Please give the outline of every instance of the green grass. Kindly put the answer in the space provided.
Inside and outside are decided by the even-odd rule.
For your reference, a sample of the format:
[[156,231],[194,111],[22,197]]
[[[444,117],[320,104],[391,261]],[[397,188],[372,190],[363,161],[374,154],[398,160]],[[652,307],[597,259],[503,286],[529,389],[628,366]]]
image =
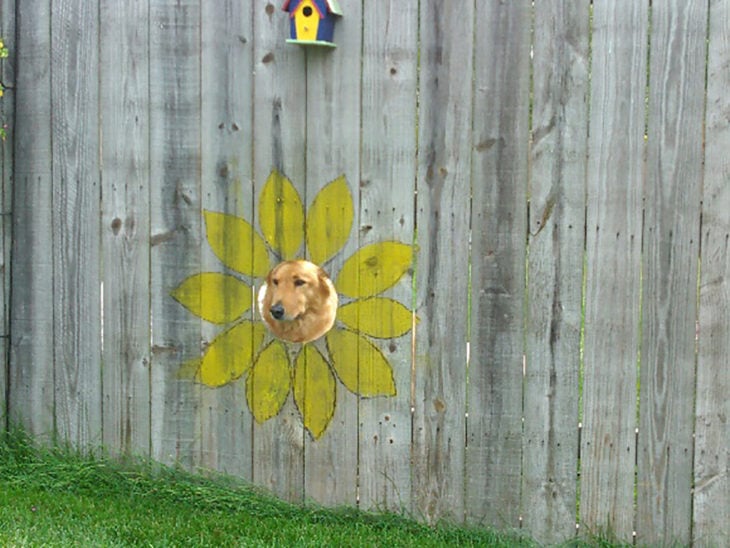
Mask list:
[[[516,532],[502,533],[487,529],[467,528],[446,524],[430,527],[398,515],[367,513],[352,509],[330,510],[315,506],[298,506],[283,502],[233,478],[218,475],[207,477],[145,461],[117,461],[102,457],[84,456],[70,449],[36,447],[23,432],[0,433],[0,546],[157,546],[265,546],[426,547],[459,546],[530,547],[540,545]],[[565,544],[565,548],[587,546],[614,547],[608,536],[598,535],[587,541],[575,540]]]
[[460,528],[449,526],[428,527],[400,516],[360,512],[352,509],[327,510],[312,506],[297,506],[284,503],[230,478],[220,477],[203,478],[183,471],[143,462],[116,462],[110,459],[85,457],[68,450],[35,448],[23,434],[0,434],[0,546],[354,546],[535,546],[533,542],[513,534],[501,534],[489,530]]

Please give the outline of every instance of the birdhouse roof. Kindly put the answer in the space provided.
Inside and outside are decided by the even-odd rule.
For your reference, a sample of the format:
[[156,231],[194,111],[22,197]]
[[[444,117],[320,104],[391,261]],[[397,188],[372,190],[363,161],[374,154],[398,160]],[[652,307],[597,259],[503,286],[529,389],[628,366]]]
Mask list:
[[[342,12],[338,0],[311,0],[316,7],[320,12],[320,14],[327,12],[337,15],[342,16]],[[293,13],[302,0],[286,0],[282,6],[282,10]]]

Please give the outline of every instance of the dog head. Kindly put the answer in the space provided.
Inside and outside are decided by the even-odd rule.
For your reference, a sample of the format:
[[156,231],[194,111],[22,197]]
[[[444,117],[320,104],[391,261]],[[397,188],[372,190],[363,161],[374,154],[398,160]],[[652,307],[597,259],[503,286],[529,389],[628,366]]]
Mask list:
[[337,305],[337,294],[331,281],[323,269],[308,261],[302,260],[293,260],[281,263],[271,270],[266,279],[266,283],[259,291],[259,311],[270,331],[279,338],[293,342],[307,342],[320,337],[332,327],[335,318]]

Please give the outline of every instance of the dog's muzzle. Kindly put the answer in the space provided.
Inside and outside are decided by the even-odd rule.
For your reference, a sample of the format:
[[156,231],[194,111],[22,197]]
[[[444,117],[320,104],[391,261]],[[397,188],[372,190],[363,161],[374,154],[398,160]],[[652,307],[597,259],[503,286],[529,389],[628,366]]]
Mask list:
[[275,304],[270,308],[270,312],[273,318],[277,320],[280,320],[284,317],[285,313],[284,307],[280,304],[282,303],[279,303]]

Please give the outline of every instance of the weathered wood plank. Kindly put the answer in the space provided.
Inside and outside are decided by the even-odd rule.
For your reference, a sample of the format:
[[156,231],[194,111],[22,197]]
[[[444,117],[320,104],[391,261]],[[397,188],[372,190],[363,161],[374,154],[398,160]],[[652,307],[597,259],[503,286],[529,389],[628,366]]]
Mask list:
[[[254,133],[256,137],[253,156],[254,194],[256,199],[255,226],[259,231],[261,214],[268,214],[258,210],[258,196],[272,169],[275,168],[290,178],[302,197],[306,174],[306,114],[307,110],[306,89],[305,54],[301,48],[285,43],[289,30],[289,20],[277,3],[268,2],[263,9],[254,9]],[[300,415],[290,395],[279,415],[262,424],[254,423],[253,442],[253,481],[287,500],[302,501],[304,494],[304,430]]]
[[66,0],[54,4],[51,26],[51,106],[52,112],[53,250],[54,368],[56,400],[55,417],[57,436],[82,448],[101,443],[100,252],[100,210],[101,188],[99,177],[98,92],[99,61],[98,57],[99,3],[80,0]]
[[588,532],[607,531],[626,541],[631,540],[634,518],[633,506],[634,478],[635,452],[637,361],[639,346],[642,198],[645,116],[646,65],[648,38],[648,8],[644,3],[626,2],[593,4],[591,97],[589,155],[587,183],[585,324],[584,343],[583,422],[581,452],[580,523]]
[[177,462],[189,467],[196,462],[199,443],[196,422],[199,405],[199,389],[190,379],[177,377],[181,362],[200,356],[201,321],[171,298],[170,291],[185,278],[200,271],[201,210],[200,183],[200,114],[201,96],[200,65],[200,1],[152,0],[150,4],[150,106],[151,256],[152,360],[151,364],[152,456],[163,463]]
[[102,0],[100,7],[101,40],[100,45],[100,81],[102,160],[101,170],[103,203],[102,208],[103,341],[103,444],[112,453],[150,454],[150,288],[149,240],[150,234],[149,81],[148,6],[146,1],[122,2]]
[[730,369],[727,364],[730,353],[730,339],[727,334],[730,323],[730,211],[730,163],[727,152],[730,148],[730,98],[727,91],[730,87],[730,73],[727,69],[730,59],[730,4],[717,0],[710,3],[710,15],[705,147],[705,172],[703,192],[699,326],[699,349],[697,373],[694,466],[693,543],[703,546],[721,546],[730,543],[730,407]]
[[[249,220],[253,218],[252,154],[253,138],[252,116],[253,12],[254,2],[226,0],[222,2],[202,2],[201,7],[202,28],[201,77],[205,87],[201,118],[201,139],[202,201],[203,209],[231,214]],[[202,390],[200,425],[201,449],[200,463],[204,468],[218,470],[250,480],[252,476],[252,418],[247,409],[245,394],[245,379],[241,378],[223,387]],[[202,245],[203,271],[223,271],[224,267],[204,239]],[[218,333],[232,325],[215,326],[205,323],[203,337],[209,344]],[[231,296],[210,296],[222,303]],[[245,316],[253,320],[254,310],[249,310]],[[241,272],[234,274],[242,280]]]
[[11,297],[11,352],[9,414],[11,422],[22,425],[29,433],[42,440],[53,433],[54,424],[53,355],[53,312],[48,300],[53,291],[52,239],[49,232],[52,221],[51,110],[51,37],[50,33],[51,17],[49,2],[31,1],[18,4],[17,21],[17,63],[23,66],[16,79],[16,120],[23,120],[14,128],[15,182],[13,193],[13,280],[24,280],[14,286]]
[[0,103],[0,123],[8,126],[7,131],[10,137],[0,143],[0,154],[2,185],[0,192],[0,240],[2,247],[0,262],[0,277],[2,281],[0,292],[0,324],[2,328],[0,343],[0,428],[4,427],[8,418],[9,344],[10,322],[9,313],[11,269],[10,261],[12,244],[12,202],[14,159],[13,154],[14,117],[15,79],[15,59],[17,54],[15,41],[16,19],[15,3],[9,0],[3,0],[0,4],[0,35],[11,55],[0,64],[0,80],[6,88],[4,95]]
[[588,1],[566,3],[558,1],[535,3],[534,12],[532,135],[530,189],[528,287],[522,494],[523,527],[542,543],[559,543],[575,533],[578,451],[580,340],[581,330],[585,204],[586,145],[588,124],[589,25],[590,5]]
[[522,404],[527,193],[527,164],[529,140],[529,87],[531,2],[523,0],[504,3],[477,3],[474,83],[475,88],[472,184],[471,316],[467,435],[466,474],[469,479],[466,488],[467,518],[469,522],[502,527],[519,527],[522,432]]
[[[360,247],[376,242],[389,240],[412,244],[414,224],[413,211],[416,171],[416,104],[418,1],[367,2],[363,7],[362,137],[361,142],[360,219]],[[411,505],[411,483],[410,479],[412,340],[410,332],[400,338],[383,341],[381,348],[393,371],[397,394],[393,397],[382,397],[360,401],[360,503],[362,507],[397,510]],[[407,272],[387,294],[410,308],[412,300],[412,272]],[[384,309],[375,314],[387,314]]]
[[420,21],[421,52],[419,90],[418,186],[416,224],[418,229],[417,284],[417,313],[420,321],[416,328],[416,346],[413,451],[413,513],[432,523],[442,519],[459,522],[464,520],[464,466],[468,321],[469,219],[471,176],[472,59],[474,12],[472,4],[465,4],[459,9],[443,10],[442,2],[430,0],[421,4]]
[[[356,213],[359,208],[358,184],[360,173],[360,159],[357,149],[344,144],[360,142],[360,92],[362,25],[361,10],[352,4],[338,23],[335,32],[337,47],[334,51],[311,49],[306,51],[307,117],[306,203],[310,206],[322,188],[335,178],[344,175],[353,198],[353,209]],[[358,435],[358,397],[337,381],[335,413],[329,426],[320,439],[314,441],[308,434],[305,438],[305,496],[322,504],[333,506],[340,505],[354,506],[357,501]],[[347,242],[337,254],[323,266],[334,280],[345,260],[357,250],[358,236],[356,216]],[[335,223],[339,220],[337,210],[330,213],[330,222]]]
[[706,44],[707,2],[697,0],[659,3],[652,6],[651,46],[645,223],[643,237],[643,303],[640,413],[636,536],[640,542],[667,544],[674,542],[688,544],[690,539],[695,372],[695,344],[697,301],[697,276],[702,168]]

